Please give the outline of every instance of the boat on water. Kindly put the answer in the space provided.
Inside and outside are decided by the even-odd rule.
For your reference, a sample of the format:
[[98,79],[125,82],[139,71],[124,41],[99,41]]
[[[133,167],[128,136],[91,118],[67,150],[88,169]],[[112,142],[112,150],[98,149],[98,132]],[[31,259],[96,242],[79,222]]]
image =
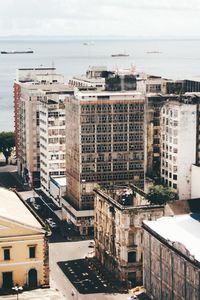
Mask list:
[[0,53],[3,54],[31,54],[35,52],[32,50],[28,50],[20,51],[13,50],[9,51],[1,51]]
[[162,52],[158,51],[148,51],[145,53],[150,54],[160,54]]
[[128,54],[118,53],[120,54],[112,54],[111,57],[128,57],[130,55]]
[[89,46],[94,45],[94,42],[92,41],[90,42],[83,42],[84,47],[85,46]]

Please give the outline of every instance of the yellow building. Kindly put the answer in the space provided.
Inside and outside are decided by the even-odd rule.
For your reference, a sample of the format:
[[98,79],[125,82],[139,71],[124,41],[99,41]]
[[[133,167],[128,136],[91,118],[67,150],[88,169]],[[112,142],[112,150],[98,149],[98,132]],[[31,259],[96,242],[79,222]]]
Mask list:
[[46,237],[46,231],[39,219],[34,216],[24,202],[20,199],[16,193],[0,187],[0,289],[4,290],[8,290],[17,284],[26,288],[33,288],[43,286],[47,286],[49,283],[48,245]]

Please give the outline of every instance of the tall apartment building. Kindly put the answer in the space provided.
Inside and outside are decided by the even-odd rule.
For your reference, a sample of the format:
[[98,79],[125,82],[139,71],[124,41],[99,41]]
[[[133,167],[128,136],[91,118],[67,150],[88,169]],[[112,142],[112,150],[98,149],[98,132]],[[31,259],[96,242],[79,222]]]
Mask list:
[[[158,182],[160,181],[160,173],[161,151],[161,129],[160,118],[162,106],[167,102],[174,101],[180,101],[180,96],[172,94],[173,95],[154,93],[146,93],[146,123],[145,121],[146,128],[146,142],[147,140],[146,146],[147,146],[146,172],[147,176],[153,179]],[[181,96],[181,99],[188,98],[185,96]]]
[[74,97],[69,97],[66,102],[66,173],[68,185],[67,192],[67,200],[78,210],[85,210],[93,208],[94,202],[94,194],[93,189],[98,184],[104,186],[110,187],[127,183],[134,183],[143,189],[144,183],[144,153],[145,149],[144,132],[144,106],[145,100],[141,93],[133,92],[111,92],[103,91],[99,92],[95,91],[77,91]]
[[189,199],[191,195],[191,172],[192,164],[195,164],[196,160],[196,151],[197,129],[197,105],[194,103],[187,103],[175,101],[173,102],[169,102],[164,105],[161,110],[161,178],[163,179],[163,183],[177,190],[179,199]]
[[33,186],[40,186],[40,132],[39,111],[40,101],[48,91],[50,91],[59,84],[63,83],[63,76],[56,73],[56,68],[37,68],[33,69],[21,69],[17,70],[17,76],[14,86],[15,123],[16,143],[18,162],[18,172],[23,178],[25,183],[30,184]]
[[65,100],[66,94],[73,94],[73,91],[66,86],[59,86],[57,91],[50,91],[46,96],[41,98],[40,105],[39,115],[40,125],[40,171],[41,187],[44,192],[48,193],[49,189],[50,177],[56,177],[65,176],[66,172],[66,138],[65,125],[66,121],[65,110]]

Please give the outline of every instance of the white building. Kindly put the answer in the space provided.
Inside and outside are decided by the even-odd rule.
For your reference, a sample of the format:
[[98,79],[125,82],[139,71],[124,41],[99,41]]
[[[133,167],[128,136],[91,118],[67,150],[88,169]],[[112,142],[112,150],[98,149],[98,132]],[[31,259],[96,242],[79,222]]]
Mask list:
[[73,87],[84,88],[93,88],[104,89],[105,87],[105,78],[102,77],[102,72],[103,72],[107,71],[107,67],[103,66],[89,66],[88,70],[86,71],[86,75],[78,75],[71,77],[73,78],[69,80],[69,85]]
[[189,199],[191,196],[191,169],[196,160],[196,131],[197,123],[196,106],[195,104],[191,104],[172,101],[165,104],[161,110],[161,176],[164,184],[177,190],[179,199]]
[[47,96],[45,100],[40,102],[40,169],[41,187],[44,192],[48,193],[50,185],[50,176],[63,176],[66,174],[65,153],[65,106],[64,102],[65,94],[52,94]]
[[49,91],[55,89],[58,85],[63,84],[64,79],[62,75],[56,73],[56,68],[38,68],[32,69],[17,69],[17,78],[14,85],[15,119],[16,142],[18,165],[18,174],[23,177],[25,183],[36,187],[40,186],[40,126],[39,113],[40,101],[45,98]]

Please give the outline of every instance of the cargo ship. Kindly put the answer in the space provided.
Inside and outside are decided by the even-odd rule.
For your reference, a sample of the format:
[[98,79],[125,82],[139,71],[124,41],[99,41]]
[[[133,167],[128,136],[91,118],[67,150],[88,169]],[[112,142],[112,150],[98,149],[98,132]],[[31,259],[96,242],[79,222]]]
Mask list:
[[120,54],[112,54],[111,57],[128,57],[130,55],[128,54],[118,53]]
[[1,51],[0,53],[3,54],[31,54],[35,52],[33,50],[19,51],[13,50],[11,51]]

